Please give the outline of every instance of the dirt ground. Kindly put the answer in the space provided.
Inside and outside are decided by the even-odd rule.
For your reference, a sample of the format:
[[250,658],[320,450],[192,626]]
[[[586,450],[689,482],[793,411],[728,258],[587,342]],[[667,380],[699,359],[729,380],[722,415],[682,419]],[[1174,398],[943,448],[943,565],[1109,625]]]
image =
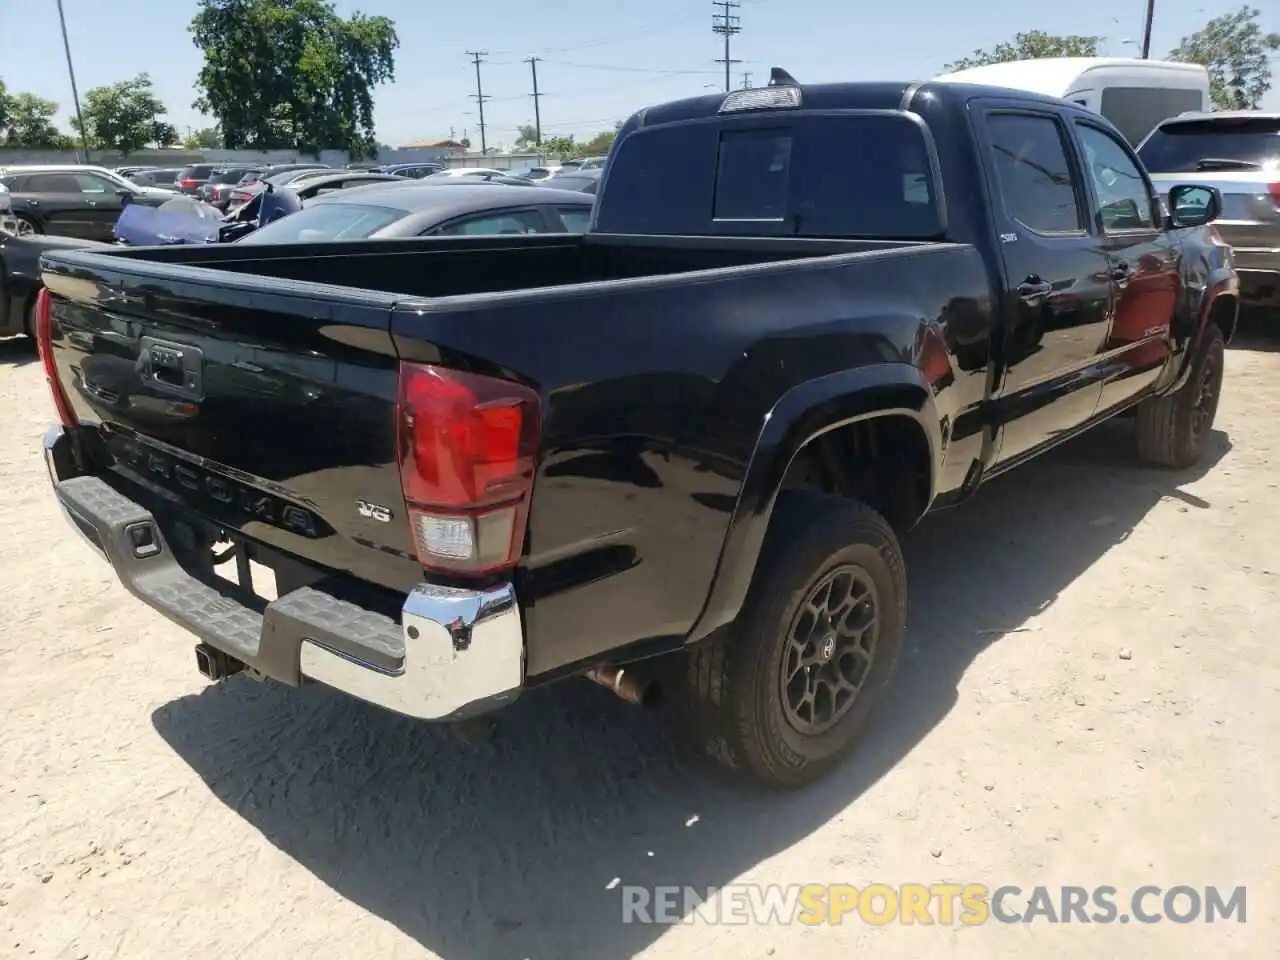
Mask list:
[[[365,707],[319,687],[300,691],[238,678],[210,687],[195,672],[191,637],[132,600],[56,513],[36,448],[52,412],[39,365],[20,340],[0,345],[0,958],[446,958],[456,960],[664,957],[904,958],[1275,957],[1280,895],[1280,473],[1280,333],[1230,350],[1226,390],[1208,463],[1181,476],[1136,465],[1127,424],[1113,424],[991,484],[972,505],[928,520],[907,542],[912,594],[909,639],[891,702],[856,758],[819,786],[799,795],[765,795],[715,776],[674,750],[660,716],[631,707],[582,682],[532,694],[507,711],[493,740],[475,743]],[[1247,887],[1246,924],[871,926],[851,917],[840,926],[622,925],[618,884],[717,886],[732,883],[960,883],[1118,887],[1121,899],[1142,884]]]

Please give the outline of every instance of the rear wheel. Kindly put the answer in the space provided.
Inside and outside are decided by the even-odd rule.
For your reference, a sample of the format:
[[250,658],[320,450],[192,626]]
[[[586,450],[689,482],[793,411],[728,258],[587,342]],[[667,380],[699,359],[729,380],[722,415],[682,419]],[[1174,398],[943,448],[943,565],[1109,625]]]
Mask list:
[[1182,387],[1170,394],[1145,400],[1137,408],[1137,444],[1140,457],[1149,463],[1172,468],[1187,468],[1199,462],[1206,447],[1219,402],[1225,366],[1225,342],[1221,329],[1214,323],[1207,332],[1205,346],[1193,360],[1191,373]]
[[867,506],[844,498],[805,491],[787,491],[780,497],[750,595],[734,625],[691,652],[678,697],[685,728],[697,748],[726,766],[775,787],[798,787],[824,774],[851,749],[865,725],[866,716],[887,685],[899,652],[905,624],[906,570],[897,539],[886,520]]
[[44,233],[43,226],[36,220],[23,214],[15,214],[14,218],[17,224],[17,235],[21,237],[26,236],[39,235]]
[[23,331],[34,343],[35,337],[35,310],[39,292],[38,290],[28,298],[23,311]]

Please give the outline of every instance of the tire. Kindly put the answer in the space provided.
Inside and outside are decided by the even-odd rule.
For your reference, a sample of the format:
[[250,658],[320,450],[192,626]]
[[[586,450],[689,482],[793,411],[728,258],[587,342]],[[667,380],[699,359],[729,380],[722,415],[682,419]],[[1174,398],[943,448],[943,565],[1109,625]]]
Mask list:
[[[676,703],[684,733],[696,748],[728,768],[775,788],[795,788],[812,782],[834,767],[852,748],[865,725],[867,715],[889,681],[900,650],[905,625],[906,593],[905,565],[896,536],[887,521],[868,506],[840,497],[803,490],[784,492],[779,498],[748,598],[735,623],[690,651],[677,687]],[[811,654],[799,661],[792,641],[814,617],[807,603],[824,582],[835,578],[828,596],[832,605],[845,593],[846,573],[862,586],[847,594],[871,599],[878,622],[862,634],[861,645],[829,627],[818,633]],[[809,703],[808,725],[792,698],[834,670],[853,676],[860,688],[840,710],[819,711],[819,703],[836,704],[830,697]],[[834,617],[837,626],[868,615],[866,606],[857,603],[850,613]],[[795,666],[815,657],[819,660],[795,672]],[[784,687],[784,673],[793,677],[791,687]]]
[[25,215],[15,213],[14,218],[17,222],[18,226],[18,236],[40,235],[45,232],[41,224],[35,219]]
[[35,326],[35,307],[39,290],[30,297],[29,297],[23,311],[23,333],[34,343],[36,339]]
[[1143,401],[1137,408],[1137,447],[1139,455],[1146,462],[1160,466],[1181,469],[1191,467],[1201,460],[1208,441],[1220,398],[1225,364],[1225,343],[1221,329],[1215,324],[1210,325],[1204,347],[1192,361],[1192,370],[1186,382],[1175,392]]

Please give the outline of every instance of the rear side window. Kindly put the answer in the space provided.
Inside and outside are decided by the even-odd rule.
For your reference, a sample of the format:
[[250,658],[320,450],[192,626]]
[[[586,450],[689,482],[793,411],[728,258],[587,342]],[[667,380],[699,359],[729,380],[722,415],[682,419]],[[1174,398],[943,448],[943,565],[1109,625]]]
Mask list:
[[1198,90],[1161,87],[1108,87],[1103,90],[1100,103],[1100,111],[1125,137],[1131,145],[1136,145],[1161,121],[1187,111],[1204,109],[1204,94]]
[[929,149],[922,129],[904,115],[773,115],[758,118],[720,119],[642,130],[628,136],[617,146],[609,176],[609,187],[602,193],[597,228],[601,232],[644,234],[741,234],[906,239],[937,236],[943,227]]
[[32,193],[72,193],[77,194],[81,192],[80,185],[74,175],[63,173],[47,173],[29,175],[25,185],[25,191]]
[[184,180],[189,179],[207,179],[210,175],[213,169],[213,165],[192,165],[182,170],[179,178]]
[[1154,173],[1186,173],[1227,168],[1221,164],[1201,161],[1225,160],[1242,162],[1240,169],[1247,169],[1252,165],[1264,167],[1270,164],[1280,165],[1280,117],[1223,118],[1172,122],[1162,125],[1143,144],[1138,154],[1148,171]]
[[1054,118],[1019,114],[989,114],[985,120],[994,162],[994,170],[1004,210],[1009,218],[1036,233],[1047,234],[1083,231],[1084,223],[1078,200],[1078,190],[1072,174],[1061,127]]
[[573,233],[584,233],[588,229],[592,210],[590,206],[574,207],[562,207],[556,207],[556,211],[568,232]]

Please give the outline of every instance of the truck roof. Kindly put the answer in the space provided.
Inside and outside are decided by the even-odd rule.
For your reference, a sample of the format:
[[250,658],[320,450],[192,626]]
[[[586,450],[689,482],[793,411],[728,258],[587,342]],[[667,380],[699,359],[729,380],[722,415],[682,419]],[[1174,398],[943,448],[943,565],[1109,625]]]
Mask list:
[[[926,82],[856,82],[809,84],[795,84],[801,92],[801,110],[863,109],[868,110],[900,110],[919,93],[932,93],[944,101],[958,106],[978,97],[993,97],[1062,106],[1061,98],[1022,89],[1010,89],[995,85],[934,80]],[[619,136],[644,127],[717,116],[725,99],[748,91],[737,90],[728,94],[718,93],[683,99],[641,109],[624,124]]]

